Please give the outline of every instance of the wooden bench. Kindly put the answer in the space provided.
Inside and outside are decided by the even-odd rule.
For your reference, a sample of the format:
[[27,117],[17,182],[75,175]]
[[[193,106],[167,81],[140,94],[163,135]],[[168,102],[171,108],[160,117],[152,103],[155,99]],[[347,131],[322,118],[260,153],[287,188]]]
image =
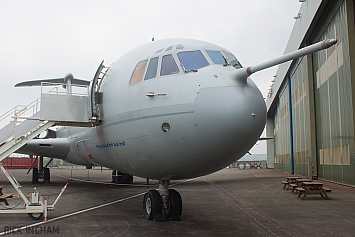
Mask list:
[[300,197],[300,195],[306,191],[304,188],[298,187],[296,188],[295,188],[298,192],[298,194],[299,192],[298,197]]
[[323,191],[324,190],[327,192],[331,192],[332,190],[328,188],[323,187]]
[[292,188],[292,192],[294,192],[294,190],[299,186],[296,184],[289,184]]
[[283,187],[284,190],[286,187],[286,185],[288,190],[289,182],[285,181],[281,181],[281,182],[284,186]]

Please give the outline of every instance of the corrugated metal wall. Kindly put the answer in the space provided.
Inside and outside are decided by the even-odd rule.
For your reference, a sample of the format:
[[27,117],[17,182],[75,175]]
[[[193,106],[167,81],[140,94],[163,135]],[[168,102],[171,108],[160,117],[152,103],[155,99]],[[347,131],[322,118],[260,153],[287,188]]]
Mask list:
[[281,91],[279,95],[279,101],[275,115],[274,122],[274,130],[275,152],[275,168],[286,172],[290,172],[290,126],[289,109],[289,105],[288,101],[289,93],[288,84],[283,86],[280,90]]
[[308,82],[307,61],[307,57],[302,57],[304,58],[299,59],[291,73],[291,89],[292,99],[293,133],[294,164],[294,169],[295,173],[301,175],[306,176],[310,176],[308,173],[309,169],[310,139],[310,133],[309,106]]
[[[310,138],[309,107],[308,81],[307,62],[307,58],[303,57],[296,62],[294,67],[290,74],[291,80],[291,96],[293,124],[292,129],[293,127],[294,172],[299,175],[308,176],[309,168]],[[279,101],[274,118],[274,123],[275,159],[275,168],[279,169],[286,172],[291,172],[290,157],[290,130],[289,97],[289,84],[285,84],[279,96]]]
[[[293,139],[294,173],[300,175],[308,177],[312,176],[310,167],[314,168],[315,163],[311,163],[311,153],[317,151],[317,162],[318,177],[324,179],[346,184],[355,185],[355,154],[353,110],[353,94],[350,64],[349,41],[346,5],[351,1],[339,0],[330,2],[331,10],[326,12],[319,24],[314,28],[313,43],[325,39],[335,38],[339,41],[334,47],[312,54],[313,62],[308,61],[306,56],[295,62],[289,72],[291,84],[290,86],[286,77],[283,84],[278,92],[277,102],[268,113],[273,120],[274,132],[275,168],[287,172],[291,172],[290,155],[290,129],[293,133]],[[290,117],[289,85],[291,89],[292,125],[290,123]],[[310,126],[313,122],[313,101],[314,99],[316,129]],[[351,13],[355,9],[350,9]],[[313,68],[313,72],[308,72]],[[313,84],[313,89],[309,88]],[[315,143],[314,147],[310,146]]]
[[339,40],[336,46],[319,52],[314,54],[313,61],[315,75],[314,79],[316,116],[317,138],[318,176],[328,180],[355,185],[355,163],[354,140],[353,112],[350,67],[350,61],[347,20],[346,13],[346,5],[344,1],[338,9],[322,35],[320,40],[330,38],[335,38]]

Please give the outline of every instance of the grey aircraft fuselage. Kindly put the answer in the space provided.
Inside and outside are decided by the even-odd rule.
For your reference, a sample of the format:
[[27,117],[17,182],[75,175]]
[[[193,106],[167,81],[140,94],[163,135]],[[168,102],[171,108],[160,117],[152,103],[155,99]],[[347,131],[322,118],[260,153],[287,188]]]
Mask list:
[[[188,39],[167,39],[148,43],[127,53],[109,67],[101,82],[99,90],[101,96],[98,108],[101,123],[94,127],[88,128],[63,127],[57,131],[57,139],[41,139],[30,141],[22,153],[49,156],[62,159],[75,164],[91,165],[95,164],[125,173],[156,180],[167,180],[186,179],[209,174],[224,168],[241,157],[250,150],[260,137],[266,121],[266,106],[260,91],[248,75],[264,69],[334,45],[336,40],[326,40],[252,67],[243,68],[233,54],[224,48],[207,42]],[[55,149],[34,149],[30,147],[39,143],[51,143]]]
[[[263,97],[254,83],[249,79],[245,82],[240,82],[228,76],[237,69],[233,65],[215,64],[207,52],[221,52],[225,58],[231,57],[231,53],[224,48],[202,41],[182,39],[170,39],[148,43],[128,53],[111,65],[103,80],[100,90],[102,94],[102,101],[100,107],[100,118],[102,122],[99,126],[91,128],[80,128],[64,127],[57,132],[58,136],[69,139],[70,150],[65,160],[72,163],[90,165],[95,164],[142,177],[161,180],[186,179],[212,173],[225,167],[245,154],[257,141],[263,131],[266,119],[266,108]],[[137,63],[147,60],[149,64],[150,60],[158,57],[156,77],[144,81],[144,74],[142,80],[130,85],[130,80]],[[200,51],[206,60],[208,64],[187,73],[179,58],[179,53]],[[163,56],[175,61],[177,67],[167,72],[161,72]],[[167,132],[162,127],[165,122],[171,126]],[[154,95],[148,96],[152,91]]]

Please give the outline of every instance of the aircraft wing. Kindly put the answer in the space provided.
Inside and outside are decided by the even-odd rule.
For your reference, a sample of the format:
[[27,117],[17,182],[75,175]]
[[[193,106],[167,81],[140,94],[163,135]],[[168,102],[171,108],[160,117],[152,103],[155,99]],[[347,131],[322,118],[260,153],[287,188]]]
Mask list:
[[70,150],[70,143],[68,138],[51,138],[47,139],[34,139],[29,142],[24,146],[15,152],[18,153],[30,155],[34,155],[55,158],[62,159],[66,159],[67,156]]

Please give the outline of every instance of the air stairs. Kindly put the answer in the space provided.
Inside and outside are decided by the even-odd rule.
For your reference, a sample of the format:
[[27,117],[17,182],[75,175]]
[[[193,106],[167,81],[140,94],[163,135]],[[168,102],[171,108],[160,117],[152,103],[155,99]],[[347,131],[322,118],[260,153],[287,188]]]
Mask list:
[[98,121],[97,117],[91,117],[90,104],[91,102],[88,94],[80,95],[75,94],[59,93],[57,89],[51,91],[48,93],[42,93],[41,97],[27,106],[17,106],[0,117],[0,125],[6,124],[0,130],[0,162],[14,152],[26,144],[34,138],[49,128],[56,125],[65,126],[91,127],[96,125]]
[[[0,117],[0,153],[0,168],[24,202],[24,207],[16,208],[0,208],[0,214],[11,213],[27,213],[33,218],[37,219],[43,216],[46,221],[47,215],[47,211],[54,210],[54,206],[65,189],[67,185],[65,185],[56,200],[52,205],[48,205],[46,200],[39,199],[40,195],[35,189],[29,201],[20,189],[21,185],[16,180],[5,168],[2,164],[1,161],[49,128],[53,126],[66,126],[89,127],[96,126],[99,122],[99,117],[93,117],[93,114],[98,115],[97,105],[93,106],[93,101],[91,91],[97,94],[98,86],[93,90],[91,89],[92,81],[90,85],[84,86],[86,90],[85,94],[72,93],[70,89],[65,92],[59,92],[61,84],[56,84],[56,87],[45,93],[43,91],[43,87],[41,87],[41,97],[27,106],[17,106]],[[95,108],[95,114],[91,108]]]

